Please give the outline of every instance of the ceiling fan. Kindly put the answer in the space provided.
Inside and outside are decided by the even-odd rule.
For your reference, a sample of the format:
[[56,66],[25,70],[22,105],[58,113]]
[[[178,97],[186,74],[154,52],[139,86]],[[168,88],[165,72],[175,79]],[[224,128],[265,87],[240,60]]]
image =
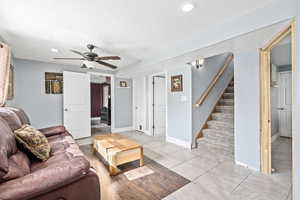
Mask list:
[[[88,44],[87,47],[90,50],[88,51],[83,53],[76,50],[69,50],[72,52],[81,56],[83,57],[81,58],[54,58],[52,59],[61,60],[85,60],[93,62],[97,62],[99,64],[103,65],[112,69],[117,69],[117,66],[102,61],[111,60],[120,60],[122,59],[118,56],[104,56],[100,57],[94,52],[93,51],[94,48],[96,48],[96,46],[92,44]],[[84,65],[83,63],[82,68],[87,68],[85,64]]]

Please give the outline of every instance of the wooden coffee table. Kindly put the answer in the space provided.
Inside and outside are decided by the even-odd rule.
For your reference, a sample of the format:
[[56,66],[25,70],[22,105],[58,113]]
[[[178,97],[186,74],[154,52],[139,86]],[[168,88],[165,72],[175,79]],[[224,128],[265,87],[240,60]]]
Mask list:
[[144,166],[143,146],[135,141],[134,141],[130,139],[125,136],[118,134],[114,133],[112,134],[108,134],[98,135],[93,137],[93,145],[94,151],[96,151],[108,162],[110,175],[116,175],[121,171],[118,168],[119,165],[123,164],[137,160],[140,160],[140,166]]

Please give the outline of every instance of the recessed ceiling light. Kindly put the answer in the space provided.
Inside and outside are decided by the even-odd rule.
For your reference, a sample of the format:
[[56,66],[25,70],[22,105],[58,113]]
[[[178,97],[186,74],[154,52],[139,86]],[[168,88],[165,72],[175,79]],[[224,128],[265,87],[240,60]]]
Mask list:
[[185,12],[189,12],[193,10],[195,6],[193,5],[195,4],[190,3],[186,3],[182,5],[182,11]]
[[57,53],[59,50],[55,48],[51,48],[51,51],[55,53]]

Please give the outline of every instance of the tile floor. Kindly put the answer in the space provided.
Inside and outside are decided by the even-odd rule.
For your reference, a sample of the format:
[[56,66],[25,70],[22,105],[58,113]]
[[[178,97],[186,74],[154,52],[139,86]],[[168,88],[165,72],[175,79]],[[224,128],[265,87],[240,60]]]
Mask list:
[[191,151],[170,143],[166,143],[162,137],[154,137],[148,136],[135,131],[121,133],[144,144],[144,151],[145,155],[186,178],[192,181],[192,182],[166,197],[164,200],[254,200],[291,200],[291,140],[280,138],[273,143],[272,153],[273,157],[273,166],[276,170],[274,174],[270,176],[264,175],[258,172],[252,171],[241,166],[235,165],[232,157],[221,152],[214,151],[201,146]]

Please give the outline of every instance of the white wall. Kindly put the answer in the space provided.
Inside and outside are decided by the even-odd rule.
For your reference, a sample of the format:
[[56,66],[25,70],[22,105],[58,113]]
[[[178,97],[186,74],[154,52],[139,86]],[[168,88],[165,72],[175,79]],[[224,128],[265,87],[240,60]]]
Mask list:
[[93,83],[100,83],[98,84],[102,83],[105,83],[107,79],[107,77],[105,76],[98,75],[94,75],[92,74],[90,78],[92,84]]
[[[65,70],[81,72],[86,72],[86,70],[82,70],[79,66],[69,66],[33,61],[14,59],[15,75],[15,96],[13,100],[8,102],[8,105],[23,108],[28,114],[33,125],[38,128],[63,124],[63,95],[45,94],[45,84],[44,80],[45,72],[61,72]],[[131,94],[131,89],[120,89],[116,86],[115,93],[115,128],[121,128],[131,126],[132,122],[131,110],[132,104]],[[107,73],[113,73],[110,71],[92,70],[96,72]],[[116,79],[115,86],[120,79]],[[130,87],[132,81],[128,80]]]

